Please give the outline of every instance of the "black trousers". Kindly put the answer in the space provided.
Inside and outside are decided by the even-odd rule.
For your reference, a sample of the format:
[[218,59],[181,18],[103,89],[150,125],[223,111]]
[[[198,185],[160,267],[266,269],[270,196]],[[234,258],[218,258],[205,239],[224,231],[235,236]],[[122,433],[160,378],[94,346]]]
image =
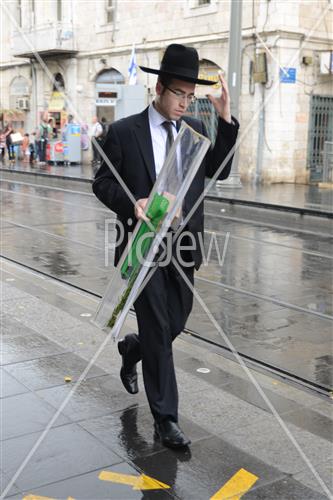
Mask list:
[[[165,267],[158,267],[150,280],[134,304],[139,328],[139,335],[132,335],[131,339],[129,357],[134,362],[142,361],[143,378],[146,392],[151,411],[155,420],[160,421],[167,419],[178,422],[178,392],[173,359],[172,342],[183,330],[193,305],[193,294],[172,263]],[[193,286],[194,268],[183,267],[184,272]]]

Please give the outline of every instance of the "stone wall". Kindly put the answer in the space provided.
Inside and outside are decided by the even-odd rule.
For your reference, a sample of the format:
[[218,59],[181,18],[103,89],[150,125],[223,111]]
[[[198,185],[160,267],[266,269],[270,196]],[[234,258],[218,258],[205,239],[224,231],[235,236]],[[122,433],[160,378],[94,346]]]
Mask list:
[[[307,157],[308,130],[311,93],[333,95],[331,75],[319,75],[318,70],[320,52],[333,48],[332,38],[333,10],[329,9],[319,22],[328,2],[317,0],[284,1],[276,0],[243,1],[243,20],[242,82],[240,105],[241,139],[239,169],[244,182],[259,179],[263,182],[308,182]],[[69,1],[63,2],[63,13],[65,18],[73,21],[75,39],[78,50],[76,57],[50,59],[45,61],[51,74],[59,72],[63,75],[72,113],[78,120],[90,123],[95,113],[95,78],[103,69],[114,68],[123,74],[127,82],[127,71],[132,44],[136,43],[137,64],[158,68],[165,47],[172,42],[189,44],[197,48],[201,59],[207,59],[226,70],[228,66],[228,35],[230,17],[229,2],[212,0],[210,5],[198,7],[197,0],[185,0],[181,2],[158,2],[117,0],[114,14],[116,23],[107,24],[104,1]],[[1,35],[1,108],[10,108],[9,88],[14,76],[21,75],[29,80],[31,89],[31,111],[26,113],[26,127],[31,130],[40,112],[46,109],[52,90],[50,79],[43,69],[37,67],[37,85],[34,93],[31,75],[31,63],[25,59],[15,58],[11,56],[13,19],[18,19],[15,2],[6,4],[10,17],[3,16]],[[265,85],[257,83],[251,86],[249,66],[259,51],[266,51],[268,67],[268,81]],[[36,2],[36,28],[56,21],[55,1]],[[147,103],[151,102],[157,77],[138,71],[138,83],[144,84],[147,90]],[[279,83],[279,66],[295,67],[297,77],[296,83]],[[24,30],[29,30],[31,12],[26,10],[22,19]],[[312,56],[312,63],[304,66],[302,56]],[[204,95],[208,89],[198,87],[198,95]],[[265,99],[265,113],[260,114],[260,108]]]

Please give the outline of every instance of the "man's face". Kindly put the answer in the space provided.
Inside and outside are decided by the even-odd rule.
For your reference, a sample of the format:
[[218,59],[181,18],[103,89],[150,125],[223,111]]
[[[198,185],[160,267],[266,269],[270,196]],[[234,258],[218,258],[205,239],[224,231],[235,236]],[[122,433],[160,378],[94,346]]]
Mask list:
[[195,85],[196,84],[176,79],[173,79],[169,85],[165,88],[159,80],[156,85],[156,96],[155,103],[158,111],[169,120],[178,120],[183,116],[191,102],[194,95]]

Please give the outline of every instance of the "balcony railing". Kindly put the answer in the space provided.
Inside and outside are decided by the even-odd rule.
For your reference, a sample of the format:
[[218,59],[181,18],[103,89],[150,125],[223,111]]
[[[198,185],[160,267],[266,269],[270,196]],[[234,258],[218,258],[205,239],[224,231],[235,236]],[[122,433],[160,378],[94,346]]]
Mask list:
[[60,22],[56,23],[50,23],[46,25],[35,26],[28,29],[23,29],[19,31],[15,30],[12,35],[12,55],[18,57],[33,57],[37,53],[44,56],[72,54],[77,52],[76,43],[74,33],[73,24],[66,22]]

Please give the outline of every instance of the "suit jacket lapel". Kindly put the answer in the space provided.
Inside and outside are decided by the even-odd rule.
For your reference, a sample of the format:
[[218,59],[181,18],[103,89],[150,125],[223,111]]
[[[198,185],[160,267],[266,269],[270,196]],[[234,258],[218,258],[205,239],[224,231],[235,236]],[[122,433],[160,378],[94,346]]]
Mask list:
[[155,183],[156,178],[156,174],[154,158],[152,141],[151,136],[148,115],[148,107],[137,118],[136,123],[135,121],[134,131],[140,151],[152,182]]

